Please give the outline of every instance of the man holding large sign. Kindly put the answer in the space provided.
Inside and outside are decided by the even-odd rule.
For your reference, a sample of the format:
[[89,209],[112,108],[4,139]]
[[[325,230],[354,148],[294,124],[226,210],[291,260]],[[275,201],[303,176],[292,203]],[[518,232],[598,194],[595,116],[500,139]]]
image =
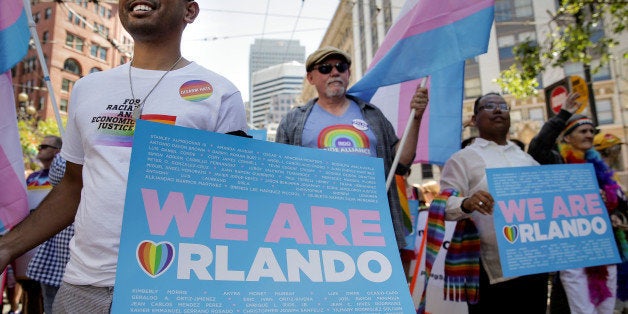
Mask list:
[[380,159],[329,152],[223,135],[199,130],[138,121],[129,173],[113,309],[114,313],[144,312],[221,313],[325,313],[340,312],[363,313],[410,313],[414,310],[395,242],[385,189],[383,166]]
[[[504,98],[497,94],[488,94],[478,98],[475,103],[472,121],[479,131],[479,137],[470,145],[453,155],[444,166],[441,181],[441,188],[453,192],[446,201],[446,220],[459,220],[458,225],[468,225],[464,239],[473,238],[474,228],[479,238],[479,252],[464,251],[469,241],[463,241],[455,244],[460,246],[464,255],[479,254],[479,260],[466,260],[471,273],[479,267],[479,278],[473,276],[465,278],[450,278],[450,282],[458,280],[461,284],[455,287],[454,291],[472,291],[479,280],[479,299],[467,299],[469,313],[499,313],[504,311],[504,304],[516,308],[519,313],[545,313],[547,297],[547,274],[541,274],[507,278],[503,275],[497,245],[493,217],[494,200],[489,192],[486,177],[486,168],[492,168],[539,165],[538,163],[507,138],[510,126],[509,107]],[[454,245],[454,238],[459,230],[455,231],[450,248]]]
[[110,70],[92,73],[81,78],[73,87],[68,114],[68,123],[61,154],[67,162],[64,178],[30,216],[9,233],[0,238],[0,270],[12,259],[57,233],[74,221],[75,234],[70,243],[71,256],[66,268],[63,281],[53,307],[56,313],[109,313],[113,292],[125,194],[134,128],[137,120],[149,120],[221,133],[247,131],[244,106],[239,92],[234,85],[223,77],[182,57],[180,47],[182,34],[187,25],[194,22],[200,11],[198,3],[194,1],[141,1],[119,0],[117,9],[122,25],[134,39],[133,60]]
[[[318,49],[309,56],[306,61],[307,81],[317,89],[318,98],[311,99],[307,104],[293,109],[282,119],[277,130],[276,142],[337,152],[382,158],[386,174],[390,171],[396,154],[400,154],[399,163],[394,171],[400,175],[406,174],[414,160],[421,120],[428,102],[427,88],[418,87],[408,106],[415,110],[414,121],[403,148],[398,146],[400,142],[391,123],[387,119],[379,108],[358,98],[346,94],[350,76],[351,56],[343,50],[329,46]],[[399,249],[405,248],[405,230],[403,214],[396,187],[390,187],[388,193],[391,214]]]

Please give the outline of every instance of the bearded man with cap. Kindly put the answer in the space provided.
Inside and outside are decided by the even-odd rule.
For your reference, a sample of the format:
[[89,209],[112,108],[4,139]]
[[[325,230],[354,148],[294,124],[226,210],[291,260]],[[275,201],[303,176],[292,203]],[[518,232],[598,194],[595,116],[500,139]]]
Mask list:
[[[625,212],[628,207],[625,197],[619,185],[613,178],[613,171],[604,161],[601,156],[593,147],[595,128],[591,119],[583,115],[575,113],[581,105],[576,101],[579,95],[571,92],[559,114],[549,119],[530,143],[528,153],[536,159],[541,164],[593,163],[596,175],[606,207],[609,212],[614,228],[618,223],[616,212]],[[552,313],[568,313],[567,309],[560,310],[557,306],[561,304],[561,283],[564,290],[571,313],[613,313],[617,286],[617,272],[616,265],[603,265],[590,267],[564,270],[559,272],[560,282],[554,282],[551,298],[552,303],[550,308]],[[560,143],[555,142],[562,136]]]
[[[399,151],[399,140],[392,125],[375,105],[346,94],[350,76],[351,57],[345,51],[329,46],[318,49],[309,56],[306,61],[307,81],[316,88],[318,96],[302,106],[292,109],[282,120],[277,128],[276,142],[346,153],[383,158],[386,174],[390,171],[395,154]],[[428,102],[427,88],[418,87],[409,105],[416,110],[413,124],[401,153],[396,173],[402,175],[408,172],[414,158],[421,119]],[[396,188],[392,186],[388,192],[391,215],[399,249],[405,247],[405,231],[401,206]],[[331,130],[342,130],[349,134],[359,134],[364,143],[357,143],[349,137],[330,144],[320,140]]]

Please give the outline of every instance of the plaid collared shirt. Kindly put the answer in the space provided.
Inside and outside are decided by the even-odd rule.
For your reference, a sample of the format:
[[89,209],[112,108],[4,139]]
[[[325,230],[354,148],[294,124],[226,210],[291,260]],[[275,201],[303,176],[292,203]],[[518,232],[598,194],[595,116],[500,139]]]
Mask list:
[[[53,286],[59,287],[68,261],[70,256],[69,247],[69,242],[74,234],[74,226],[72,224],[42,244],[39,248],[36,254],[29,263],[27,272],[27,276],[41,283]],[[49,180],[53,186],[57,185],[61,180],[65,171],[65,161],[58,153],[53,160],[49,173]]]

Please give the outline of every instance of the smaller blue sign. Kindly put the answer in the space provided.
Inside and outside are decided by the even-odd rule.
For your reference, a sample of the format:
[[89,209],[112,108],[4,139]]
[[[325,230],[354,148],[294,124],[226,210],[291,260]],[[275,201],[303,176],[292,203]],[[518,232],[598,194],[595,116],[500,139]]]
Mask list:
[[495,201],[494,210],[494,222],[501,263],[504,276],[510,277],[575,268],[619,263],[620,260],[607,210],[601,196],[594,169],[592,164],[567,164],[526,167],[496,168],[486,170],[489,190]]

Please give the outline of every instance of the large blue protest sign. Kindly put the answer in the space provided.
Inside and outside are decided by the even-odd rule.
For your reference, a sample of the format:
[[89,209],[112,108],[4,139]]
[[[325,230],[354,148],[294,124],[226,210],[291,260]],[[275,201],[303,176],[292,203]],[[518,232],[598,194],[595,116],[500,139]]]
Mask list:
[[486,170],[489,190],[495,200],[494,213],[494,223],[503,274],[508,277],[583,267],[619,263],[620,259],[615,242],[609,217],[602,199],[592,164],[571,164],[567,165],[549,165],[530,167],[496,168]]
[[124,213],[113,306],[113,313],[144,312],[216,313],[306,312],[407,313],[414,311],[393,231],[385,189],[384,171],[381,159],[316,150],[143,121],[138,121],[134,139]]

